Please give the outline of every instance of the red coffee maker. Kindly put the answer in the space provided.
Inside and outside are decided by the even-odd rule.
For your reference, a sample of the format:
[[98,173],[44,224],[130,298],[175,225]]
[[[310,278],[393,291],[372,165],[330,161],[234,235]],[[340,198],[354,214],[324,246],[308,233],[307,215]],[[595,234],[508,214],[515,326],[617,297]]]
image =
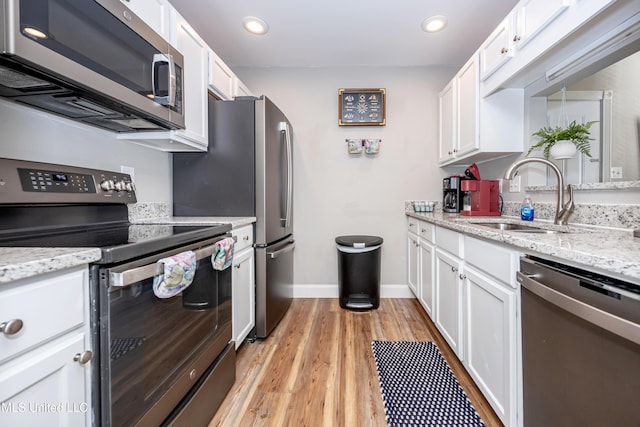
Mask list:
[[464,180],[461,184],[461,189],[463,193],[463,209],[460,213],[465,216],[501,216],[499,205],[499,180]]

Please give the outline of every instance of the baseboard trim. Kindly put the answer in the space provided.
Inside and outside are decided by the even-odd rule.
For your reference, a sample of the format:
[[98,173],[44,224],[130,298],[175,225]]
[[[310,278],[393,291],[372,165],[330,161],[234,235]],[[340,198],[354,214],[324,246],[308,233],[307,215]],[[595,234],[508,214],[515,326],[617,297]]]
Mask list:
[[[293,284],[293,298],[338,298],[339,294],[339,289],[337,284]],[[415,298],[415,296],[409,287],[404,284],[382,284],[380,291],[380,298]]]

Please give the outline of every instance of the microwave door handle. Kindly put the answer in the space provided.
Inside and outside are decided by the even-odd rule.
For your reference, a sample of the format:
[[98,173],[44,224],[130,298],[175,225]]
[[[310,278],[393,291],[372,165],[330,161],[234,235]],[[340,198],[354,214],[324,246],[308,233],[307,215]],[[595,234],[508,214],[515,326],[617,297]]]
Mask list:
[[[164,273],[164,263],[155,262],[157,263],[149,264],[140,267],[119,271],[117,268],[108,270],[109,282],[109,286],[123,288],[144,280],[160,275]],[[216,242],[227,237],[222,237],[211,245],[194,251],[197,261],[207,257],[212,256],[217,249]],[[237,237],[233,236],[234,241],[237,241]]]
[[[152,66],[152,88],[154,99],[154,101],[162,105],[174,107],[176,99],[177,91],[175,63],[173,56],[170,54],[154,54]],[[159,90],[158,86],[159,82],[158,76],[160,65],[165,63],[169,66],[169,71],[167,84],[169,91],[167,96],[158,96],[157,94]]]

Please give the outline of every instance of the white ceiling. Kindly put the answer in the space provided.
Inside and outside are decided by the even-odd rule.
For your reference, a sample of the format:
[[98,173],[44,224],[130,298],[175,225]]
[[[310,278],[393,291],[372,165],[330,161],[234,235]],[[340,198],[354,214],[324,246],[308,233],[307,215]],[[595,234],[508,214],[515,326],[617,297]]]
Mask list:
[[[216,53],[231,67],[329,67],[352,66],[461,66],[516,4],[517,0],[348,0],[169,0]],[[244,16],[256,16],[266,21],[270,28],[268,34],[260,36],[249,34],[241,27]],[[445,15],[448,19],[448,25],[442,32],[429,34],[422,31],[420,22],[433,15]]]

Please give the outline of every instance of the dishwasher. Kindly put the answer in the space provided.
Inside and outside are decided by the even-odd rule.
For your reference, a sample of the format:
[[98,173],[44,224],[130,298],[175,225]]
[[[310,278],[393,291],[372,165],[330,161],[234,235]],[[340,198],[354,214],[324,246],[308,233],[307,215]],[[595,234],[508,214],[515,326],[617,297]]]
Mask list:
[[522,363],[523,377],[523,426],[528,427],[567,427],[640,426],[640,286],[582,269],[531,256],[522,257],[517,281],[521,284]]

